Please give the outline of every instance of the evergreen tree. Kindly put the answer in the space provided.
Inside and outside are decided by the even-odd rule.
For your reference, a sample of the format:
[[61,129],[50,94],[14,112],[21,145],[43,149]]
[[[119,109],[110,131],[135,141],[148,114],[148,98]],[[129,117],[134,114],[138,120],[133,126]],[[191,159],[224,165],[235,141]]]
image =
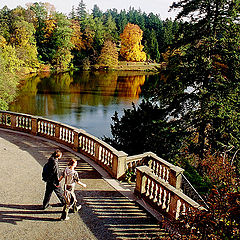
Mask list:
[[75,8],[76,7],[72,6],[72,9],[69,15],[70,20],[71,19],[75,19],[76,17],[76,13]]
[[79,4],[76,10],[76,15],[78,19],[80,22],[84,21],[87,15],[86,6],[86,4],[82,1],[84,0],[81,0],[79,3]]
[[103,14],[99,7],[95,4],[94,4],[92,12],[93,17],[96,18],[102,18]]
[[160,58],[161,56],[159,52],[158,42],[157,39],[156,32],[152,29],[150,34],[148,46],[149,46],[149,51],[151,58],[152,59],[156,60],[158,63],[160,60]]

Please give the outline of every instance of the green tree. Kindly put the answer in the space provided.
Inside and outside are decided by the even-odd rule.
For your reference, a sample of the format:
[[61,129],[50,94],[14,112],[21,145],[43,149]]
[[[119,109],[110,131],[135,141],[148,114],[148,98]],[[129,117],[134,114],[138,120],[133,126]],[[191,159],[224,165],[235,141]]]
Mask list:
[[51,62],[55,69],[60,70],[65,70],[68,68],[71,61],[73,57],[71,53],[71,50],[73,46],[71,40],[73,35],[73,31],[71,27],[71,23],[64,14],[56,13],[54,17],[55,17],[56,21],[56,27],[53,32],[51,39],[51,45],[53,46],[54,52]]
[[173,31],[173,23],[171,19],[166,19],[164,22],[164,32],[163,36],[164,42],[164,46],[165,48],[173,43],[174,36]]
[[[239,16],[239,2],[234,5],[226,1],[217,2],[215,1],[200,1],[196,8],[195,1],[181,1],[173,6],[182,9],[177,18],[187,17],[194,15],[193,21],[191,25],[187,24],[183,26],[179,35],[180,40],[176,45],[177,47],[181,44],[182,53],[173,55],[170,59],[166,72],[166,84],[163,91],[170,91],[167,103],[174,117],[180,117],[182,121],[182,125],[186,127],[186,132],[191,132],[197,134],[198,138],[196,142],[191,142],[190,149],[198,155],[201,160],[204,156],[204,153],[210,149],[223,151],[234,146],[235,150],[239,148],[239,105],[236,103],[239,102],[239,68],[240,64],[239,53],[239,46],[240,40],[239,25],[235,23]],[[187,34],[191,31],[191,39]],[[201,13],[196,12],[201,8]],[[228,22],[227,26],[224,21]]]
[[77,8],[76,9],[76,15],[79,21],[82,22],[84,21],[87,16],[86,5],[83,1],[84,0],[81,0],[79,3]]
[[98,7],[95,3],[92,10],[92,14],[94,18],[102,18],[103,14],[99,7]]
[[111,14],[107,14],[106,18],[106,22],[104,24],[106,34],[105,35],[105,39],[107,39],[111,40],[115,42],[117,42],[118,38],[117,31],[117,27],[115,22],[114,19],[113,19]]
[[157,38],[155,30],[152,29],[150,34],[149,41],[151,43],[148,43],[149,51],[151,58],[157,61],[158,63],[160,60],[161,54],[160,56],[159,50]]
[[0,11],[0,35],[4,37],[7,41],[8,42],[10,41],[11,27],[12,22],[11,19],[11,13],[10,9],[6,6],[4,6]]

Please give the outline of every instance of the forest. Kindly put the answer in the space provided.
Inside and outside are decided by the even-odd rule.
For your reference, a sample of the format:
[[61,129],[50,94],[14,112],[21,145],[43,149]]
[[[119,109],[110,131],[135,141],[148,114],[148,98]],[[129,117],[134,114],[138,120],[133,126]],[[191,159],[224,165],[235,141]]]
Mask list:
[[[139,62],[139,61],[160,62],[162,58],[161,54],[172,42],[179,25],[177,21],[167,20],[162,21],[159,15],[145,13],[130,7],[128,11],[122,9],[119,13],[116,9],[109,10],[102,12],[96,4],[90,13],[87,12],[85,3],[81,0],[77,7],[73,6],[71,12],[67,15],[56,11],[54,6],[48,3],[37,2],[35,3],[30,3],[25,7],[19,6],[11,10],[6,6],[0,10],[0,60],[1,68],[0,76],[1,90],[0,106],[3,110],[7,108],[7,103],[13,100],[14,93],[17,83],[17,77],[25,74],[42,71],[48,71],[53,70],[62,72],[71,69],[81,68],[87,71],[92,66],[99,68],[100,66],[113,68],[117,65],[119,60]],[[6,74],[10,80],[7,84],[3,80]],[[12,87],[10,91],[8,87],[9,83]]]
[[240,237],[239,227],[240,205],[239,177],[240,171],[239,151],[240,147],[240,26],[240,1],[192,0],[180,0],[172,4],[171,9],[178,9],[179,13],[174,21],[170,19],[162,20],[159,15],[148,14],[132,8],[119,12],[115,9],[102,12],[96,4],[89,15],[86,10],[86,4],[81,0],[78,6],[74,7],[68,16],[55,11],[54,6],[46,3],[29,4],[26,8],[20,7],[10,10],[6,7],[0,10],[0,109],[7,109],[7,104],[14,99],[14,89],[17,85],[17,76],[22,73],[53,69],[60,71],[81,66],[85,69],[95,66],[115,66],[119,60],[140,62],[144,61],[165,63],[161,71],[161,77],[154,82],[148,83],[148,89],[144,89],[149,98],[138,105],[126,110],[121,118],[115,113],[111,127],[113,137],[103,139],[114,147],[124,151],[130,155],[150,151],[185,169],[187,177],[209,205],[206,211],[194,211],[187,216],[181,216],[178,225],[181,230],[183,239],[236,239]]

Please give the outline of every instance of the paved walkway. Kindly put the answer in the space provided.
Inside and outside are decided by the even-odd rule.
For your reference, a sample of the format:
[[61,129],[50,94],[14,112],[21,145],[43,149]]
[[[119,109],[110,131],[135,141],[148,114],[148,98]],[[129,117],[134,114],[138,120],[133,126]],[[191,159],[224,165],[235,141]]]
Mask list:
[[[43,240],[47,239],[52,240],[69,240],[73,239],[80,240],[96,239],[100,240],[125,239],[156,239],[164,234],[157,223],[157,221],[149,215],[140,207],[117,191],[108,182],[114,181],[105,173],[105,177],[102,177],[102,170],[96,171],[80,154],[75,155],[71,150],[55,143],[38,137],[34,137],[24,134],[20,134],[0,129],[0,235],[0,239],[9,240]],[[58,200],[54,193],[51,199],[52,209],[41,210],[43,196],[45,189],[45,184],[41,179],[42,167],[52,153],[56,148],[60,148],[63,152],[63,157],[60,161],[60,168],[64,169],[68,160],[72,157],[79,159],[77,170],[82,181],[87,184],[87,188],[83,189],[79,186],[76,187],[78,201],[82,204],[82,208],[79,213],[74,214],[70,214],[70,220],[66,221],[59,221],[61,213],[61,207],[57,206]]]

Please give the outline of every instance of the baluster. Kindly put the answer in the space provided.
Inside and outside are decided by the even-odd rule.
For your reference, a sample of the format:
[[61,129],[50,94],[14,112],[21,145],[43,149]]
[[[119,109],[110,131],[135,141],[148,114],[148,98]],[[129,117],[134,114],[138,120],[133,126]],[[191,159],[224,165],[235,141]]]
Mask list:
[[155,185],[153,181],[151,181],[150,195],[149,198],[152,199],[153,199],[154,188],[154,184]]
[[153,202],[157,202],[158,198],[157,200],[158,194],[158,190],[159,188],[157,184],[155,186],[155,190]]
[[104,147],[102,150],[102,162],[104,163],[105,162],[105,158],[106,150]]
[[62,136],[63,132],[62,134],[63,130],[62,132],[62,127],[59,127],[59,139],[62,140]]
[[181,202],[178,198],[177,202],[176,211],[176,221],[178,218],[180,213],[181,203]]
[[26,123],[25,128],[28,129],[29,129],[29,125],[28,118],[26,118],[25,121]]
[[21,129],[22,125],[22,117],[19,117],[19,126]]
[[107,166],[111,165],[110,164],[110,154],[111,154],[108,150],[107,161]]
[[166,181],[165,180],[166,168],[166,167],[163,166],[163,171],[162,180]]
[[162,205],[162,188],[163,187],[159,186],[160,190],[159,188],[159,194],[158,203],[157,201],[158,206]]
[[99,146],[99,161],[101,161],[102,155],[102,146]]
[[50,123],[47,123],[47,135],[50,136],[50,129],[51,131],[50,127]]
[[55,136],[54,131],[54,126],[55,125],[51,124],[51,136]]
[[155,174],[155,165],[156,163],[153,159],[152,165],[152,169]]
[[149,196],[150,194],[150,185],[151,181],[148,177],[147,179],[146,186],[146,196]]
[[79,148],[82,149],[82,136],[80,134],[79,139]]
[[159,178],[162,179],[162,165],[160,164],[159,174]]
[[26,119],[27,118],[23,117],[23,128],[26,128]]
[[183,202],[182,207],[182,212],[180,212],[184,215],[186,215],[186,206]]
[[167,205],[166,212],[169,212],[171,199],[171,195],[169,191],[167,201]]
[[66,130],[67,129],[63,128],[63,141],[66,141]]
[[110,157],[110,165],[108,166],[112,167],[112,163],[113,159],[112,161],[113,157],[113,154],[111,152]]
[[41,122],[41,133],[43,133],[44,127],[44,125],[42,124],[44,124],[42,120]]
[[106,148],[104,148],[104,162],[103,162],[105,166],[107,163],[107,158],[108,152]]
[[44,125],[44,134],[47,134],[47,122],[45,122]]
[[158,176],[159,174],[159,164],[160,163],[156,162],[156,168],[155,175]]
[[94,155],[95,153],[95,143],[92,139],[92,146],[91,151],[91,155]]
[[166,176],[166,181],[168,184],[169,180],[169,169],[167,167]]
[[72,143],[72,132],[73,134],[72,130],[69,130],[69,143],[73,144]]
[[64,128],[64,139],[62,139],[66,142],[68,142],[68,129],[66,128]]
[[89,153],[89,138],[86,138],[86,152]]
[[70,143],[74,144],[74,132],[72,130],[72,142]]
[[[16,116],[16,127],[20,126],[19,125],[19,118],[20,117]],[[1,122],[1,117],[0,119],[0,124]],[[1,116],[2,118],[2,115]]]
[[88,139],[88,153],[91,154],[91,146],[92,142],[91,139]]
[[166,196],[167,198],[167,193],[165,189],[164,188],[163,194],[164,192],[163,196],[163,200],[162,209],[165,209],[166,207],[166,200],[167,202]]
[[71,143],[72,143],[72,131],[68,129],[68,141],[66,142]]
[[71,131],[68,129],[66,129],[66,142],[69,143],[70,143],[70,135]]
[[82,141],[82,150],[86,151],[85,150],[85,138],[86,140],[85,136],[83,136]]

